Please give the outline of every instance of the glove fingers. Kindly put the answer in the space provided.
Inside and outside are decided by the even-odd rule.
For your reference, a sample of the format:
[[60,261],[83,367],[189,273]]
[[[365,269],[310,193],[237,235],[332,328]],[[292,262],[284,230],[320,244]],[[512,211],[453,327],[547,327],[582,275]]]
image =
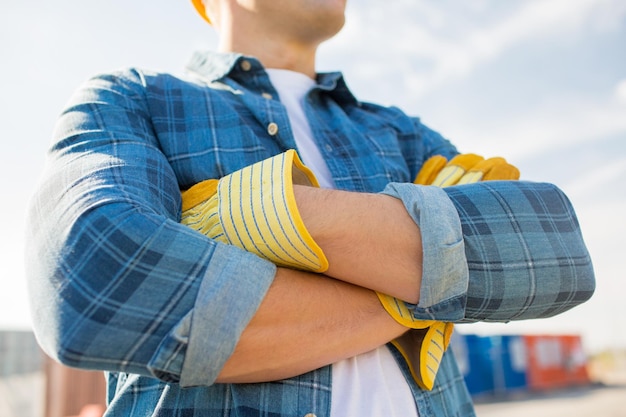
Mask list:
[[430,185],[442,169],[447,163],[447,159],[441,155],[435,155],[427,160],[422,167],[419,172],[414,181],[414,184],[423,185]]
[[206,180],[181,193],[182,199],[182,210],[181,223],[204,234],[209,237],[223,243],[229,243],[225,235],[217,214],[218,198],[217,200],[216,192],[218,180]]
[[483,179],[484,181],[499,180],[518,180],[520,177],[520,172],[518,168],[510,164],[506,163],[505,164],[495,165],[490,171],[486,173]]
[[470,169],[469,169],[467,173],[460,178],[456,184],[457,185],[479,182],[484,180],[485,176],[491,172],[495,168],[501,165],[507,164],[506,159],[499,157],[494,157],[486,159],[479,162]]
[[196,184],[187,190],[181,193],[182,201],[182,212],[186,211],[208,199],[209,197],[213,196],[216,192],[218,181],[219,180],[209,179]]
[[225,235],[217,212],[218,202],[216,197],[212,196],[199,204],[183,212],[181,219],[181,223],[200,232],[205,235],[215,240],[225,243],[230,243]]
[[435,186],[444,187],[450,186],[456,184],[461,177],[473,167],[484,159],[483,157],[475,154],[461,154],[454,157],[439,173],[433,181],[431,185]]

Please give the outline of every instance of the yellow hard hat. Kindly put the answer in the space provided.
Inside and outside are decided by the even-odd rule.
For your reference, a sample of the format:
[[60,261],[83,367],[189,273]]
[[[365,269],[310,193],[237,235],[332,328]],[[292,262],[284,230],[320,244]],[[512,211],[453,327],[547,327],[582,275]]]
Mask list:
[[192,2],[196,10],[200,15],[206,21],[210,24],[211,24],[210,20],[206,14],[204,5],[202,1],[203,0],[192,0]]

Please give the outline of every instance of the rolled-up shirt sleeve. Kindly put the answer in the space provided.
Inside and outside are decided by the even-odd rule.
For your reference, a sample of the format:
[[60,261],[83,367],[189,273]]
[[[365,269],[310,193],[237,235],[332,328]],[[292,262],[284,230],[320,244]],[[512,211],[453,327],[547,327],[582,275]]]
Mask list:
[[140,76],[132,73],[122,75],[96,77],[79,90],[59,119],[42,182],[32,200],[27,223],[27,276],[35,333],[46,353],[67,365],[82,368],[134,373],[190,385],[209,385],[213,382],[263,298],[275,275],[275,265],[234,247],[219,244],[180,224],[180,191],[177,179],[154,134]]
[[417,319],[434,319],[443,321],[466,322],[486,321],[505,322],[512,320],[548,317],[564,312],[588,300],[595,290],[595,279],[592,264],[573,207],[563,192],[552,184],[517,181],[492,181],[444,188],[403,184],[390,184],[383,192],[401,199],[422,233],[424,261],[420,300],[417,305],[407,304]]
[[384,189],[383,193],[400,199],[414,221],[420,228],[422,238],[423,256],[422,279],[419,304],[415,305],[409,304],[417,319],[457,320],[462,319],[466,301],[469,276],[465,254],[461,223],[455,207],[442,188],[431,186],[420,186],[404,183],[391,183]]

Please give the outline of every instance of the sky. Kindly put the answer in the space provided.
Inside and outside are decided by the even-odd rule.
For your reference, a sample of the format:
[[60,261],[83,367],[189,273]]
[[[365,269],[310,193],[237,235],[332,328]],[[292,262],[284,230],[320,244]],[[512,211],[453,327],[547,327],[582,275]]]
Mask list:
[[[503,156],[520,168],[524,180],[553,182],[563,189],[574,204],[596,270],[597,290],[591,301],[555,318],[500,324],[477,324],[457,326],[460,333],[497,334],[580,334],[589,353],[626,347],[626,185],[626,27],[626,2],[618,0],[388,0],[349,0],[345,29],[319,50],[318,71],[342,70],[351,89],[362,100],[397,106],[450,139],[461,151]],[[194,50],[216,48],[216,33],[197,16],[189,1],[156,2],[145,0],[69,0],[20,2],[12,0],[0,3],[0,81],[0,136],[4,144],[0,156],[0,185],[5,195],[0,211],[0,329],[27,329],[31,327],[24,273],[30,254],[24,250],[23,228],[29,199],[39,180],[56,118],[78,84],[94,74],[131,66],[180,74]]]

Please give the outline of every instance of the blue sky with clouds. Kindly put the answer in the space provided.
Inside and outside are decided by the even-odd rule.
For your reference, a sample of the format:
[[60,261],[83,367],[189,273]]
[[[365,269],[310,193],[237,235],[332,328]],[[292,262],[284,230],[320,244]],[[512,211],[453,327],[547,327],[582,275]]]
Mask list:
[[[320,49],[319,70],[343,70],[349,85],[361,99],[398,106],[451,139],[462,151],[505,156],[520,168],[525,179],[554,182],[566,190],[577,210],[596,267],[598,290],[590,302],[554,319],[497,325],[459,326],[462,332],[497,333],[581,333],[590,352],[611,347],[626,347],[626,220],[626,185],[626,27],[626,2],[620,0],[392,0],[383,3],[379,0],[349,0],[347,23],[341,34]],[[37,181],[56,117],[77,85],[92,74],[129,65],[180,73],[193,50],[215,48],[216,34],[197,17],[188,1],[155,2],[144,0],[59,0],[55,2],[3,2],[0,6],[0,71],[2,82],[0,130],[4,148],[0,156],[0,183],[6,196],[0,208],[0,328],[29,328],[29,320],[23,273],[24,262],[22,228],[28,199]]]

